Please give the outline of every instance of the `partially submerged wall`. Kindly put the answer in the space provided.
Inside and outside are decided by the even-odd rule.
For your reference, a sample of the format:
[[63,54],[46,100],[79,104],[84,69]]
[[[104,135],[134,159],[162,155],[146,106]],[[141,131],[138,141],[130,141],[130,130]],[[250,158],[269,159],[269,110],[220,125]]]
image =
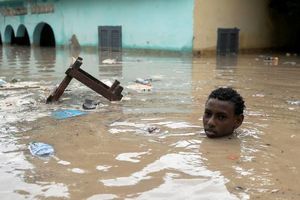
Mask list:
[[260,49],[273,47],[272,34],[274,28],[269,13],[269,7],[268,9],[269,0],[228,0],[224,1],[216,0],[195,0],[194,19],[194,38],[193,47],[194,51],[199,51],[203,52],[210,51],[214,52],[216,50],[217,40],[217,28],[236,28],[240,29],[239,36],[239,49]]
[[[191,51],[193,44],[193,12],[194,0],[134,0],[91,0],[87,1],[75,0],[57,0],[46,2],[54,5],[54,12],[44,13],[29,13],[25,15],[0,17],[0,31],[2,34],[7,25],[11,25],[16,32],[21,23],[27,28],[31,43],[34,37],[33,34],[35,27],[41,22],[49,24],[53,30],[55,37],[56,45],[67,45],[74,34],[81,46],[98,46],[98,26],[122,26],[122,40],[124,48],[149,49],[184,51]],[[23,1],[29,9],[36,4],[25,1]],[[43,5],[41,0],[38,4]]]

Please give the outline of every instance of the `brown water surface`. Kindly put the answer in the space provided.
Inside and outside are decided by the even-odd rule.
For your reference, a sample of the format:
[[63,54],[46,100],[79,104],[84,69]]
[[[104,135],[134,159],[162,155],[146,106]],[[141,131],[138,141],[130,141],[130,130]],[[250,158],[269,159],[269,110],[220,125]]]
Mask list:
[[[196,199],[300,199],[300,190],[297,184],[300,180],[300,152],[299,148],[300,140],[299,129],[300,125],[300,58],[296,56],[262,54],[240,55],[236,57],[211,57],[193,58],[187,55],[160,53],[149,54],[128,52],[112,57],[88,49],[78,53],[83,59],[82,69],[108,84],[117,79],[124,88],[122,101],[111,103],[74,79],[58,103],[47,105],[44,102],[52,88],[62,80],[71,61],[72,52],[60,49],[40,48],[3,47],[0,51],[0,79],[9,82],[16,79],[21,86],[37,86],[32,88],[11,90],[0,87],[0,199]],[[247,108],[244,123],[234,136],[218,139],[209,139],[204,136],[202,126],[202,115],[205,101],[210,91],[220,86],[231,86],[238,90],[245,99]],[[86,98],[100,101],[99,106],[85,115],[61,120],[54,119],[51,114],[55,109],[82,109],[82,104]],[[32,156],[27,148],[31,141],[45,142],[52,145],[55,150],[54,156],[44,159]],[[138,78],[152,78],[152,90],[140,90],[134,81]],[[279,56],[278,65],[264,61],[265,56]],[[116,58],[117,64],[103,64],[102,61],[107,58]],[[156,127],[156,131],[149,133],[148,127]]]

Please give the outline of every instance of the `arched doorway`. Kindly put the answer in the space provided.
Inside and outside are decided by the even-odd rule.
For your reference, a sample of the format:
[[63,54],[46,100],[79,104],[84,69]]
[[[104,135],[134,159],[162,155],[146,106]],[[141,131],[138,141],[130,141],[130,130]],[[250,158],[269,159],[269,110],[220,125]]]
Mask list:
[[15,42],[17,45],[26,46],[30,46],[30,41],[28,33],[26,28],[23,24],[19,26],[17,32],[15,40]]
[[15,36],[14,31],[11,25],[7,25],[9,26],[6,26],[4,34],[4,42],[7,44],[13,45],[15,42]]
[[36,46],[37,45],[44,47],[55,47],[55,38],[54,33],[50,25],[42,22],[37,25],[34,31],[33,38],[33,42]]

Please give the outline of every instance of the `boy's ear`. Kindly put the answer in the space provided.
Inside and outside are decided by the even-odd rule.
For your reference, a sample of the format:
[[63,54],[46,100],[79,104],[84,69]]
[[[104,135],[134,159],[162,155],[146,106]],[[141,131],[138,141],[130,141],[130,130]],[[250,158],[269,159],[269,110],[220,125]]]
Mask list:
[[244,115],[242,114],[237,116],[236,115],[236,120],[235,129],[237,129],[242,123],[244,119]]

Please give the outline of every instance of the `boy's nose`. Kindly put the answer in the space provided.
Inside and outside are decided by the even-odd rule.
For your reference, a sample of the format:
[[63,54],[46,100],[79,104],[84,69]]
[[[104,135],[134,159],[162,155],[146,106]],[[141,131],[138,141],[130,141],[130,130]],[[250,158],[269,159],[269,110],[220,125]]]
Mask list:
[[208,125],[212,127],[216,125],[215,124],[214,117],[210,117],[207,123]]

